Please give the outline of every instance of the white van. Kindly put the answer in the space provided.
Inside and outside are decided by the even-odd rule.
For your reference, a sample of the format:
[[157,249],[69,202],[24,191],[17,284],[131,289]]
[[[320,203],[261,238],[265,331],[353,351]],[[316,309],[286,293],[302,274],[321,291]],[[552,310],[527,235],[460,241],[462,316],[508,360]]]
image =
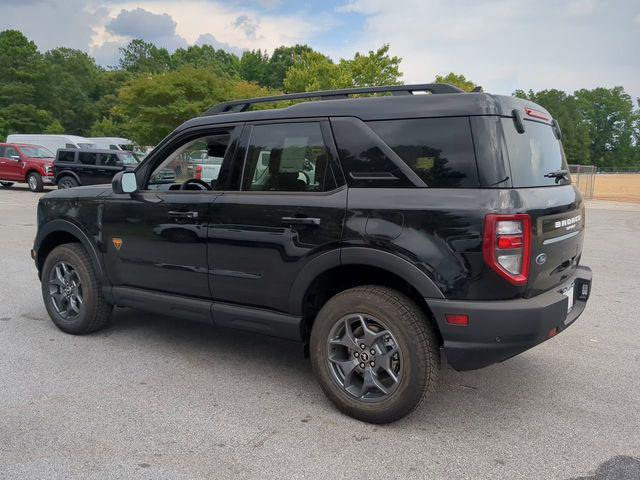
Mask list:
[[32,144],[45,147],[55,153],[60,148],[93,149],[98,147],[87,138],[79,136],[62,134],[12,134],[7,137],[7,143],[13,143]]
[[86,139],[97,145],[97,148],[103,149],[118,150],[122,150],[133,151],[135,146],[134,142],[128,139],[119,137],[90,137]]

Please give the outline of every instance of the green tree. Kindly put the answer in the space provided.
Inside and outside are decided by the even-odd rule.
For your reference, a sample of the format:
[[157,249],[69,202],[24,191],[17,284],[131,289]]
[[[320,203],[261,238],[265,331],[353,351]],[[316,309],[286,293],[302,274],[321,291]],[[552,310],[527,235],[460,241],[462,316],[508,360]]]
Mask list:
[[619,86],[609,89],[600,87],[590,90],[584,89],[574,92],[578,107],[582,113],[587,127],[589,131],[591,158],[596,165],[603,166],[617,166],[629,164],[633,162],[635,154],[634,136],[637,132],[638,112],[633,110],[633,103],[630,96],[624,91],[623,87]]
[[34,101],[38,81],[42,78],[41,55],[34,42],[27,39],[21,32],[14,30],[4,30],[0,34],[0,107],[18,103],[27,104]]
[[53,50],[46,52],[43,58],[44,70],[43,78],[37,89],[36,105],[49,111],[53,118],[57,120],[64,128],[67,133],[83,135],[87,132],[95,120],[96,116],[95,103],[99,96],[97,86],[101,71],[92,58],[82,51],[66,48],[58,48]]
[[244,51],[240,61],[240,76],[243,80],[255,83],[259,85],[265,86],[268,84],[269,72],[269,55],[259,49],[252,51]]
[[60,133],[60,124],[45,110],[39,109],[33,105],[19,104],[14,104],[0,109],[0,138],[5,139],[9,134],[18,133]]
[[446,83],[457,87],[467,92],[473,91],[477,86],[475,83],[470,80],[466,79],[464,75],[451,72],[445,76],[436,75],[435,79],[435,83]]
[[210,45],[195,45],[187,48],[179,48],[171,55],[171,62],[174,68],[178,68],[187,65],[199,68],[211,68],[215,71],[223,73],[232,78],[239,78],[240,74],[240,60],[238,56],[221,49],[216,49]]
[[527,93],[521,90],[515,92],[516,96],[530,100],[544,107],[559,122],[563,135],[562,141],[566,156],[569,164],[591,164],[591,158],[589,131],[582,112],[575,97],[559,90],[553,89],[535,92],[531,90]]
[[369,51],[367,55],[356,53],[352,60],[345,60],[341,59],[339,64],[348,71],[352,79],[353,86],[359,87],[374,86],[397,85],[401,84],[400,78],[402,74],[399,69],[402,58],[389,55],[389,45],[385,44],[375,51]]
[[388,45],[384,45],[376,51],[371,51],[366,55],[356,53],[353,59],[342,59],[336,64],[328,57],[318,52],[312,51],[305,51],[294,59],[294,63],[287,72],[284,82],[285,92],[299,92],[343,88],[401,84],[401,74],[399,70],[400,58],[388,55]]
[[275,49],[269,60],[268,71],[265,86],[280,90],[284,89],[284,80],[288,70],[294,64],[295,60],[301,56],[303,52],[313,52],[312,48],[306,45],[301,45],[297,44],[292,47],[281,46]]
[[151,43],[138,39],[133,39],[127,46],[120,49],[121,57],[119,61],[119,65],[120,69],[135,73],[158,73],[168,71],[171,67],[171,56],[166,48],[160,48]]
[[[200,115],[213,104],[232,99],[266,95],[268,91],[260,87],[241,80],[231,80],[216,74],[209,69],[195,68],[191,66],[185,66],[161,75],[148,75],[135,77],[120,89],[113,113],[116,118],[123,119],[122,134],[142,145],[155,145],[179,125],[189,119]],[[106,121],[96,126],[96,131],[108,125]]]

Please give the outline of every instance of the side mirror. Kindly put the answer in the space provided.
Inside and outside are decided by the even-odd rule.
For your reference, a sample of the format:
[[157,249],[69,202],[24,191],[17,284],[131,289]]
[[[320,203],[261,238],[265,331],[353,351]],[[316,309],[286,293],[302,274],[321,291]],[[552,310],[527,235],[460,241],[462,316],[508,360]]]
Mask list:
[[116,173],[112,180],[112,188],[115,194],[122,194],[133,193],[137,191],[137,182],[135,173],[130,171],[124,171]]

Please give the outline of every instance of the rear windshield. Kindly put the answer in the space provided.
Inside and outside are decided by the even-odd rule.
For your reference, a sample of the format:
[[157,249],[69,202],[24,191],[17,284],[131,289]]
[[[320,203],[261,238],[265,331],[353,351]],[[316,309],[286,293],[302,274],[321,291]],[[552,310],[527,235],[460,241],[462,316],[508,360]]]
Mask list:
[[[512,181],[515,188],[563,185],[570,183],[567,164],[561,144],[554,134],[553,129],[550,125],[533,121],[525,121],[525,131],[522,135],[517,132],[512,118],[501,118],[508,150]],[[549,175],[562,170],[567,172],[565,177]]]

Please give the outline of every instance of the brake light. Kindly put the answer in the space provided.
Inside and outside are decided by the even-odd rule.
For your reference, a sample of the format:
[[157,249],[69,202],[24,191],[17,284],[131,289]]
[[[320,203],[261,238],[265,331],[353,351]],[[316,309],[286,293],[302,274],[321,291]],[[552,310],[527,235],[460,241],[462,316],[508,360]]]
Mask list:
[[202,180],[202,169],[203,169],[202,165],[196,165],[195,170],[195,179]]
[[536,118],[548,121],[550,118],[544,113],[540,111],[536,110],[532,108],[525,108],[525,112],[529,117]]
[[483,242],[483,256],[486,263],[502,277],[514,285],[523,285],[527,283],[529,270],[531,241],[531,221],[528,214],[501,215],[497,214],[490,214],[485,216]]

